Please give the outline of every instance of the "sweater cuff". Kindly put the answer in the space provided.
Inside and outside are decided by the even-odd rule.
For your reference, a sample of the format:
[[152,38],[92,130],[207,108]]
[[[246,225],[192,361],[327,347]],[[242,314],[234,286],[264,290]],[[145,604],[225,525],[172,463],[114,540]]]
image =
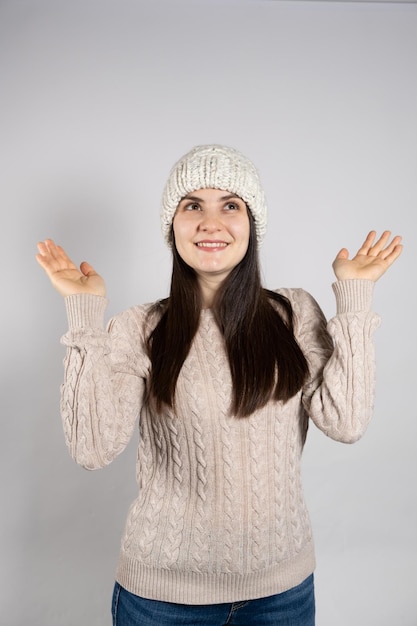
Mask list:
[[374,281],[370,280],[354,279],[347,279],[333,283],[332,287],[336,297],[336,309],[338,314],[343,313],[366,312],[371,310],[374,285]]
[[68,319],[69,330],[73,330],[77,328],[84,328],[86,327],[104,329],[104,316],[108,301],[106,298],[91,294],[77,294],[65,297],[65,302]]

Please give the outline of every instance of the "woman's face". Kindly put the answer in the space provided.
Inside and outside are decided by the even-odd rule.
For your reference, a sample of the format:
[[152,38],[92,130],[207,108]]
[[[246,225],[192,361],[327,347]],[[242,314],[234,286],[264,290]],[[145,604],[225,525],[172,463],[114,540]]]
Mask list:
[[179,254],[184,261],[195,270],[200,282],[209,282],[211,286],[219,285],[230,272],[245,256],[249,244],[250,227],[247,207],[243,200],[234,194],[226,191],[214,189],[200,189],[185,196],[178,205],[173,221],[174,243]]

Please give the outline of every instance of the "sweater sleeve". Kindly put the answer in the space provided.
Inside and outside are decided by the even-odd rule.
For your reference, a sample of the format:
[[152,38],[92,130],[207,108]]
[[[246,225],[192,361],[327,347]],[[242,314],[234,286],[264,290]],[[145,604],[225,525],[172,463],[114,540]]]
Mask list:
[[127,445],[132,435],[136,419],[141,409],[149,365],[144,346],[143,327],[140,323],[140,318],[131,309],[113,318],[105,329],[104,316],[107,300],[98,296],[80,294],[65,298],[68,317],[69,329],[61,341],[67,348],[64,364],[64,381],[61,387],[61,412],[66,442],[73,459],[87,469],[97,469],[110,463]]
[[332,284],[336,299],[336,315],[327,323],[321,310],[313,298],[305,292],[301,291],[296,299],[295,313],[300,322],[296,332],[298,341],[308,361],[310,372],[308,383],[304,387],[302,397],[304,408],[316,426],[332,439],[347,443],[354,443],[364,434],[372,416],[375,384],[375,363],[373,337],[373,332],[380,322],[380,317],[371,311],[371,306],[374,282],[366,280],[344,280]]

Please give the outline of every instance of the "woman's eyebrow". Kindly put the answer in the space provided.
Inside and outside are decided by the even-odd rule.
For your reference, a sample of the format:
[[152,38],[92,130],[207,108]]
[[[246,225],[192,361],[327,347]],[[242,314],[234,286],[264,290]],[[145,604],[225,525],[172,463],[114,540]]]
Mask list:
[[185,200],[191,200],[199,202],[203,202],[203,199],[196,196],[191,195],[187,195],[183,197],[180,202],[184,201]]
[[230,195],[223,196],[219,199],[222,201],[233,199],[238,199],[240,200],[241,198],[235,194],[228,194]]
[[[188,194],[182,198],[181,202],[185,200],[191,200],[200,202],[204,202],[204,199],[190,194]],[[234,198],[237,199],[241,199],[240,197],[235,194],[228,194],[217,199],[220,201],[224,201],[229,200]]]

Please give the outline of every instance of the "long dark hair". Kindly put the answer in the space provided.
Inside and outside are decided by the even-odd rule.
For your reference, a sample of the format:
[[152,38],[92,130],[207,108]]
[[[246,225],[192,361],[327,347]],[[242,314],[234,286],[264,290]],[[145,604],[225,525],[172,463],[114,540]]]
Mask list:
[[[212,309],[217,324],[224,338],[232,378],[233,390],[231,413],[238,417],[245,417],[262,407],[271,399],[287,401],[299,391],[306,379],[309,365],[294,336],[292,307],[288,299],[281,295],[263,288],[261,283],[258,251],[253,217],[249,210],[250,234],[248,249],[243,259],[229,274],[217,291]],[[151,361],[150,395],[159,411],[164,404],[173,407],[177,379],[198,328],[202,304],[200,289],[195,271],[185,263],[178,253],[172,236],[173,265],[170,294],[168,298],[157,303],[150,314],[160,311],[160,319],[148,339],[148,348]]]

